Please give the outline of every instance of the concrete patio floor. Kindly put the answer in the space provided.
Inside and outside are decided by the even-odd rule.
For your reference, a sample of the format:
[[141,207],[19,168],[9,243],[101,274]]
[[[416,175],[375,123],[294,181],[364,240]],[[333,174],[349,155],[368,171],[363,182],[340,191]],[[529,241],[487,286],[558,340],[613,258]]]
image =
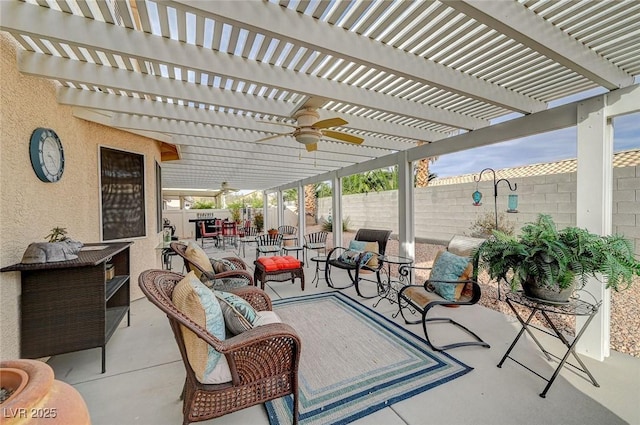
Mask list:
[[[490,344],[492,348],[466,347],[450,350],[449,354],[475,369],[464,376],[393,405],[359,420],[358,424],[410,425],[433,424],[606,424],[620,423],[640,424],[640,359],[615,352],[603,362],[582,358],[600,385],[599,389],[570,369],[564,368],[544,399],[538,396],[546,384],[544,380],[508,359],[501,369],[496,366],[519,330],[516,319],[478,305],[466,308],[448,309],[445,313],[466,324]],[[182,424],[182,403],[179,399],[185,373],[178,349],[164,314],[144,298],[131,302],[131,326],[122,323],[107,346],[107,372],[100,374],[100,349],[94,349],[54,356],[47,362],[53,367],[57,379],[70,383],[82,394],[89,408],[93,425],[130,424]],[[317,287],[313,284],[314,270],[312,262],[306,271],[306,287],[303,293],[298,284],[271,282],[266,291],[274,299],[330,291],[323,279]],[[528,336],[516,346],[513,356],[548,378],[555,368],[556,362],[548,362]],[[263,404],[253,407],[202,423],[226,425],[237,424],[269,424]],[[457,337],[446,324],[434,328],[434,340],[441,342]],[[562,354],[560,341],[542,335],[541,340],[550,351]],[[389,318],[398,309],[383,299],[375,309]],[[376,300],[360,300],[351,287],[342,292],[370,307]],[[211,256],[222,257],[236,253],[207,249]],[[248,248],[245,260],[251,268],[254,257],[254,248]],[[173,270],[181,272],[182,259],[173,257]],[[347,281],[346,272],[333,274],[339,284]],[[404,326],[422,336],[422,328],[418,325]]]

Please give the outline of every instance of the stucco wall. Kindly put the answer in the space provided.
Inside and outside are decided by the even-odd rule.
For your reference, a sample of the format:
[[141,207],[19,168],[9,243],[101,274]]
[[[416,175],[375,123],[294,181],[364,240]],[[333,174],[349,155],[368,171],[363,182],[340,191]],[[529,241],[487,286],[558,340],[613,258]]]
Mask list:
[[[22,75],[16,69],[16,46],[3,31],[0,35],[1,50],[0,75],[0,208],[0,266],[4,267],[19,262],[29,243],[43,240],[52,227],[66,227],[70,238],[84,242],[98,242],[100,237],[100,212],[98,154],[100,145],[131,151],[145,155],[146,173],[145,177],[147,238],[135,239],[131,251],[131,277],[132,299],[142,297],[136,281],[141,270],[160,267],[159,256],[154,248],[160,240],[160,235],[156,233],[155,160],[159,160],[159,147],[156,141],[109,128],[73,117],[71,108],[56,104],[55,83],[43,79]],[[34,175],[29,158],[29,142],[32,131],[39,126],[54,129],[62,141],[65,154],[65,172],[58,183],[43,183]],[[0,273],[0,359],[19,357],[19,318],[20,274],[16,272]]]
[[[430,240],[447,241],[455,234],[470,234],[470,227],[482,215],[494,212],[493,183],[481,182],[477,189],[483,193],[482,205],[478,207],[472,205],[471,195],[476,189],[475,183],[432,186],[415,190],[415,237]],[[524,224],[535,220],[539,213],[551,214],[560,228],[576,224],[576,173],[568,173],[508,179],[513,184],[517,184],[519,203],[517,214],[504,214],[506,220],[513,223],[516,231]],[[635,243],[635,252],[640,254],[640,166],[614,168],[613,215],[613,233],[622,234]],[[351,229],[366,228],[386,228],[398,233],[397,191],[343,196],[343,217],[349,217]],[[505,212],[507,208],[507,195],[511,193],[504,183],[498,185],[498,213]],[[318,215],[325,218],[330,214],[331,198],[320,198]]]

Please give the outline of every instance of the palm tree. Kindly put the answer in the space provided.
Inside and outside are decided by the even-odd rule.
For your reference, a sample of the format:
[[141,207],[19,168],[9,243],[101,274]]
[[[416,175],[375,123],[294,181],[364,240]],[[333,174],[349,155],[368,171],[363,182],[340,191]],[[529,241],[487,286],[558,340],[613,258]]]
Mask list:
[[[433,163],[439,159],[439,156],[435,156],[422,159],[418,161],[416,166],[415,185],[417,187],[427,187],[430,180],[434,179],[436,175],[429,172],[429,164]],[[419,141],[418,146],[426,144],[431,142]]]
[[304,187],[304,193],[305,213],[315,218],[317,210],[317,205],[316,184],[310,184],[305,186]]
[[398,184],[397,167],[392,167],[390,168],[384,168],[348,176],[343,178],[343,194],[351,194],[375,192],[397,189]]

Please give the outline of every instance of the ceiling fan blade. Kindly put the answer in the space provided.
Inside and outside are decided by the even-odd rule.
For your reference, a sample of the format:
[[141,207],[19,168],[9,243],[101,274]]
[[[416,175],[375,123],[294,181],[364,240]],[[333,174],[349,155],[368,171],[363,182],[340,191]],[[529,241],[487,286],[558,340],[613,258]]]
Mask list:
[[262,124],[275,125],[290,127],[293,128],[297,128],[297,126],[291,124],[279,122],[263,121],[259,121],[259,120],[255,122]]
[[317,143],[314,143],[310,144],[306,144],[305,146],[307,151],[309,152],[316,151],[317,149]]
[[341,126],[349,123],[342,118],[336,117],[332,118],[318,121],[312,125],[315,128],[327,128]]
[[345,133],[329,130],[323,130],[322,133],[326,136],[348,143],[359,144],[363,143],[364,139],[360,137]]
[[257,142],[261,142],[277,138],[285,136],[292,134],[293,133],[279,133],[279,134],[268,136],[254,141]]

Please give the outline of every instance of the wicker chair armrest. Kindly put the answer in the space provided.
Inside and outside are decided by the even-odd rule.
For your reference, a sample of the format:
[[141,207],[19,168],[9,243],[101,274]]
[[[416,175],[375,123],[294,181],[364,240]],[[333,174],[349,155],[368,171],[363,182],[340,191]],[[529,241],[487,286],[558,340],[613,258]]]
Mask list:
[[206,281],[214,280],[216,277],[214,276],[216,276],[214,272],[206,271],[201,271],[201,273],[200,280],[204,283],[206,283]]
[[224,257],[224,259],[229,261],[236,265],[238,270],[247,270],[247,267],[245,262],[241,259],[237,257]]
[[246,279],[250,282],[250,286],[254,284],[252,274],[245,270],[231,270],[219,273],[218,273],[213,276],[213,279],[234,278],[242,278]]
[[253,286],[248,286],[246,287],[236,288],[230,291],[246,300],[257,311],[272,311],[272,302],[270,298],[266,292],[257,287]]
[[256,327],[226,340],[222,342],[220,352],[226,356],[231,372],[234,385],[241,385],[270,377],[286,374],[298,369],[301,342],[296,332],[290,325],[283,323],[275,323]]

